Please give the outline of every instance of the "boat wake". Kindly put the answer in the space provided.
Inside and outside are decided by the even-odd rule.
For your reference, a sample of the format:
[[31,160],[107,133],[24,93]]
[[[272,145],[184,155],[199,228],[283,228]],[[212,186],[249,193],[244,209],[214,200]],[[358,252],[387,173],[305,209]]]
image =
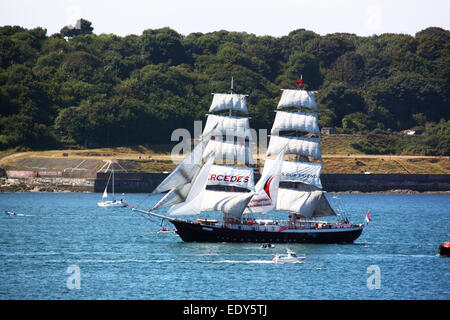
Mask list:
[[80,260],[72,259],[53,259],[44,261],[44,263],[103,263],[107,264],[122,263],[144,263],[148,264],[157,263],[188,263],[211,264],[271,264],[274,262],[271,260],[186,260],[164,259],[156,259],[152,260],[142,259],[78,259]]
[[270,260],[220,260],[216,261],[200,261],[203,263],[222,263],[243,264],[264,264],[269,263],[267,264],[274,263]]

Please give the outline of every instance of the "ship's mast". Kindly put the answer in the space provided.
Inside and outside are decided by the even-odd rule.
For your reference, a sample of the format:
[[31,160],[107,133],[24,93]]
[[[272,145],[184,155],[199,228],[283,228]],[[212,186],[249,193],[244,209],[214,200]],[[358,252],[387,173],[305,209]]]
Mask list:
[[[310,162],[308,156],[296,155],[296,157],[295,161],[306,162]],[[303,77],[301,74],[299,81],[298,79],[297,84],[300,90],[302,90],[304,85],[303,82]],[[296,137],[300,137],[299,131],[295,131],[295,135]],[[297,182],[298,183],[294,183],[295,188],[296,188],[301,184]],[[301,111],[302,107],[298,107],[298,111]]]
[[[234,83],[233,79],[234,80],[232,76],[231,81],[230,94],[233,94],[234,92],[234,86],[233,81]],[[232,110],[230,107],[229,112],[229,116],[233,115],[232,114]]]

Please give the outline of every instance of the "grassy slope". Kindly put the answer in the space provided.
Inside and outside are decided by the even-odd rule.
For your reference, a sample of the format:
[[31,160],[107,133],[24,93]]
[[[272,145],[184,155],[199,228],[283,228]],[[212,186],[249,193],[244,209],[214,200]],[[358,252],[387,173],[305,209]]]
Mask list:
[[[401,156],[379,155],[365,155],[353,148],[351,144],[366,138],[362,135],[333,135],[331,136],[323,136],[321,144],[323,156],[323,173],[362,173],[366,172],[377,173],[444,174],[450,174],[450,162],[448,157]],[[81,150],[65,150],[35,151],[15,153],[11,151],[1,151],[0,156],[0,167],[10,167],[15,161],[25,158],[58,158],[81,159],[112,160],[120,160],[122,164],[126,164],[135,171],[148,172],[155,172],[170,171],[176,166],[172,161],[170,153],[172,145],[156,145],[152,146],[143,146],[108,148]],[[68,157],[63,157],[62,153],[68,153]]]

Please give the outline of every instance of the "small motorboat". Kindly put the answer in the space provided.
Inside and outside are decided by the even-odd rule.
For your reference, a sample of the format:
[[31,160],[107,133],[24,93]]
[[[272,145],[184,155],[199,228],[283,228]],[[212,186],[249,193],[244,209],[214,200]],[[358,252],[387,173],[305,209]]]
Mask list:
[[21,213],[17,213],[12,211],[7,211],[6,209],[5,214],[6,214],[10,216],[32,216],[30,215],[29,215]]
[[274,257],[273,262],[276,263],[301,263],[305,257],[306,256],[297,256],[296,253],[289,249],[287,249],[287,254],[283,255],[284,254],[278,254]]
[[273,248],[276,246],[270,243],[266,243],[268,244],[264,244],[260,247],[264,249],[269,248]]
[[157,232],[158,234],[163,233],[175,233],[175,232],[174,230],[170,230],[167,228],[163,228]]
[[450,242],[448,241],[445,242],[439,246],[439,250],[438,250],[440,255],[446,256],[450,257]]

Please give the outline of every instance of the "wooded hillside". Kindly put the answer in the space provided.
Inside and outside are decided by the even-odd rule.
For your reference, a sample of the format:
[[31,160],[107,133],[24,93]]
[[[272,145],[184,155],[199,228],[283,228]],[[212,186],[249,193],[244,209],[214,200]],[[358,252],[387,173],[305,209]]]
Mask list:
[[[323,36],[304,29],[295,30],[283,37],[257,36],[252,34],[222,31],[210,33],[193,33],[185,36],[169,28],[144,30],[141,35],[117,36],[113,34],[94,35],[91,22],[81,19],[76,28],[64,27],[60,33],[47,36],[46,30],[39,28],[28,30],[18,26],[0,26],[0,149],[22,146],[36,149],[69,146],[95,147],[167,142],[175,128],[193,129],[193,120],[204,120],[211,101],[211,92],[227,92],[233,75],[236,92],[249,94],[248,104],[252,127],[258,129],[271,127],[281,88],[295,88],[296,81],[302,73],[307,90],[316,90],[320,114],[320,127],[340,127],[344,133],[371,132],[375,134],[388,134],[417,126],[425,126],[424,134],[395,148],[409,153],[450,155],[450,125],[450,31],[431,27],[412,35],[386,34],[368,37],[337,33]],[[377,143],[368,141],[359,147],[369,149]]]

